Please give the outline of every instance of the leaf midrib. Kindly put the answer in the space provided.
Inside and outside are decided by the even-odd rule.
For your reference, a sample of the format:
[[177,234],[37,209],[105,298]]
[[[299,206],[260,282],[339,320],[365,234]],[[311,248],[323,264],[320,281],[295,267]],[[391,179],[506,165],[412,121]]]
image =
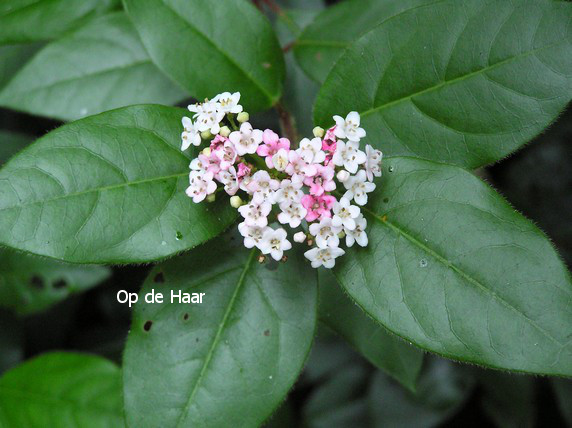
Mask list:
[[560,341],[555,338],[548,332],[527,316],[492,290],[451,262],[437,252],[421,242],[398,226],[388,220],[381,217],[377,214],[366,207],[362,207],[363,211],[367,213],[381,224],[386,226],[396,233],[404,238],[423,251],[437,260],[446,267],[451,269],[465,280],[490,296],[502,304],[507,308],[513,311],[523,318],[532,326],[545,336],[555,343],[560,347],[564,346]]
[[224,57],[229,63],[235,67],[265,95],[273,105],[277,100],[277,96],[271,94],[259,83],[238,63],[224,50],[213,41],[197,27],[183,16],[169,4],[161,0],[162,4],[181,20],[188,24],[188,27],[203,39]]
[[[556,43],[551,44],[522,53],[508,58],[499,62],[474,71],[470,73],[449,80],[445,80],[438,84],[414,93],[371,108],[360,113],[362,118],[366,117],[372,114],[389,108],[418,96],[435,91],[447,86],[455,84],[495,69],[519,59],[525,58],[548,49],[556,47],[563,44],[567,44],[567,41],[561,41]],[[373,96],[377,96],[378,90]]]
[[177,427],[181,427],[185,419],[194,398],[205,375],[216,348],[221,339],[222,333],[226,325],[231,312],[234,307],[234,304],[245,281],[246,276],[252,264],[256,254],[256,250],[254,248],[250,253],[242,271],[234,291],[230,299],[222,319],[217,330],[217,332],[210,347],[196,382],[191,392],[188,400],[177,422]]

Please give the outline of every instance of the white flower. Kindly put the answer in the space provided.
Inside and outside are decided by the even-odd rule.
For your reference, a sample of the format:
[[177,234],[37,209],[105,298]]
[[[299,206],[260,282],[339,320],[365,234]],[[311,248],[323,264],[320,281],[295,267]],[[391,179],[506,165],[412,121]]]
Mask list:
[[201,139],[200,132],[197,127],[195,122],[194,124],[191,119],[187,117],[183,117],[182,122],[184,130],[181,136],[182,140],[182,145],[181,150],[183,151],[189,148],[191,144],[198,147],[201,143]]
[[358,166],[366,161],[366,154],[359,150],[359,146],[357,142],[348,142],[338,141],[336,150],[331,161],[338,166],[342,166],[351,173],[356,173]]
[[334,215],[332,219],[332,225],[336,227],[343,226],[348,229],[351,230],[355,229],[356,225],[355,220],[360,214],[360,210],[358,206],[350,205],[349,199],[342,197],[339,202],[336,202],[333,207],[333,211]]
[[322,140],[319,138],[315,138],[311,140],[307,138],[305,138],[300,141],[299,149],[297,151],[300,155],[303,160],[310,164],[315,163],[321,163],[325,160],[326,156],[325,152],[322,149]]
[[207,101],[201,104],[188,105],[188,110],[195,113],[196,124],[200,132],[209,131],[214,135],[219,133],[220,129],[220,123],[223,119],[225,114],[220,109],[220,104],[213,101]]
[[339,138],[346,138],[351,141],[358,142],[362,138],[366,136],[366,133],[364,129],[359,127],[360,123],[360,114],[354,111],[349,113],[345,119],[340,116],[335,116],[333,117],[336,123],[335,135]]
[[311,261],[311,265],[313,268],[317,268],[323,265],[326,268],[330,269],[334,267],[336,258],[345,254],[344,250],[340,248],[320,248],[316,247],[305,252],[304,255],[307,259]]
[[293,238],[295,242],[299,243],[303,243],[306,239],[306,235],[304,232],[300,231],[300,232],[295,233]]
[[252,199],[249,204],[245,205],[238,208],[239,213],[245,218],[245,223],[250,226],[264,227],[268,225],[267,217],[270,212],[272,207],[270,203],[265,201],[256,194]]
[[335,248],[339,246],[339,239],[338,234],[341,232],[342,228],[341,226],[333,226],[331,218],[324,218],[318,223],[312,223],[309,228],[311,234],[316,237],[316,243],[318,247],[323,248],[332,247],[330,248]]
[[286,168],[286,173],[292,176],[302,176],[302,180],[305,177],[310,177],[314,176],[317,172],[316,166],[305,161],[297,150],[290,150],[289,155],[289,162],[290,162]]
[[354,242],[363,247],[366,247],[368,244],[368,238],[365,230],[367,226],[367,222],[361,213],[355,221],[356,227],[352,230],[344,228],[346,235],[346,245],[349,247],[353,246]]
[[247,222],[243,222],[238,225],[238,229],[240,233],[244,238],[244,247],[249,248],[258,247],[263,235],[267,228],[265,227],[251,226],[245,223]]
[[272,156],[272,162],[275,169],[279,171],[285,171],[286,167],[287,167],[289,162],[288,157],[288,153],[285,149],[281,148]]
[[366,147],[366,157],[365,168],[368,180],[373,182],[373,177],[380,177],[382,174],[381,170],[382,152],[373,148],[369,143]]
[[367,193],[371,192],[377,188],[375,184],[366,180],[366,171],[360,170],[356,175],[351,177],[343,183],[347,190],[343,197],[351,201],[353,198],[357,204],[362,206],[366,204],[368,200]]
[[349,172],[345,170],[341,170],[337,173],[337,177],[340,182],[345,182],[350,176]]
[[296,175],[292,177],[292,181],[291,179],[285,179],[281,181],[279,189],[274,193],[274,203],[280,204],[285,201],[300,202],[300,201],[304,194],[301,189],[303,185],[303,180],[300,176]]
[[223,145],[213,152],[220,161],[219,165],[222,170],[226,170],[235,163],[236,157],[237,159],[237,154],[233,144],[229,141],[225,141]]
[[293,228],[298,227],[307,214],[307,210],[299,203],[287,200],[280,204],[280,208],[282,211],[278,216],[278,221],[282,224],[289,224]]
[[194,170],[190,172],[189,178],[190,184],[186,191],[186,194],[193,199],[193,202],[198,203],[204,200],[207,195],[214,193],[217,187],[216,183],[213,180],[213,172],[198,171]]
[[261,130],[253,129],[250,123],[246,122],[241,125],[240,131],[235,131],[230,134],[229,138],[234,145],[237,153],[240,157],[246,154],[254,154],[262,141],[263,133]]
[[218,180],[224,185],[224,189],[228,195],[235,195],[239,189],[239,182],[236,171],[235,167],[231,166],[226,170],[221,170],[218,174]]
[[235,114],[239,113],[243,111],[243,107],[238,104],[240,100],[240,92],[236,92],[232,94],[228,92],[224,92],[216,96],[212,101],[220,103],[220,111],[227,113],[231,113]]
[[205,171],[207,168],[207,166],[200,157],[197,157],[192,160],[189,166],[191,170],[200,171]]
[[273,259],[277,261],[281,260],[283,256],[283,252],[288,250],[292,248],[291,243],[287,239],[287,232],[281,228],[274,230],[267,228],[263,235],[258,247],[262,252],[264,254],[270,254]]
[[278,189],[280,184],[278,180],[271,178],[268,172],[264,170],[258,170],[251,178],[251,179],[247,185],[247,191],[253,194],[258,194],[265,200],[269,201],[270,203],[274,203],[274,191]]

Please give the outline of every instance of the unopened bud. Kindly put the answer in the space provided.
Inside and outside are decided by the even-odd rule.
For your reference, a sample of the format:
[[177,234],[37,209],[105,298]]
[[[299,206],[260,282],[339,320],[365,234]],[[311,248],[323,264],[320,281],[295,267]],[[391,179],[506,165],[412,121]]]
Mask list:
[[337,177],[340,182],[344,182],[348,180],[350,176],[349,172],[345,170],[341,170],[337,173]]
[[213,136],[209,129],[205,131],[201,132],[201,138],[205,140],[208,140],[212,138]]
[[285,255],[281,258],[281,262],[287,262],[288,258],[288,257],[289,256]]
[[243,203],[242,199],[238,196],[232,196],[230,199],[230,204],[233,208],[238,209]]
[[318,126],[313,129],[313,135],[318,138],[323,138],[325,134],[325,130],[321,127]]
[[312,246],[314,242],[312,237],[309,237],[307,241],[307,245],[311,247]]
[[340,231],[342,232],[338,233],[338,235],[337,235],[339,239],[343,239],[346,235],[344,231]]
[[246,112],[242,112],[237,115],[237,120],[239,123],[243,123],[248,121],[249,119],[249,114]]
[[228,137],[230,135],[231,131],[229,127],[228,126],[224,126],[222,127],[221,128],[219,134],[224,137]]
[[210,147],[207,147],[203,149],[201,153],[205,156],[209,157],[210,156],[212,152]]
[[263,263],[265,262],[266,258],[263,254],[260,254],[258,258],[258,262],[262,264]]
[[206,197],[206,201],[210,203],[214,202],[216,199],[216,195],[217,194],[213,193],[211,194]]
[[306,234],[303,232],[297,232],[294,236],[293,238],[295,242],[302,243],[306,240]]

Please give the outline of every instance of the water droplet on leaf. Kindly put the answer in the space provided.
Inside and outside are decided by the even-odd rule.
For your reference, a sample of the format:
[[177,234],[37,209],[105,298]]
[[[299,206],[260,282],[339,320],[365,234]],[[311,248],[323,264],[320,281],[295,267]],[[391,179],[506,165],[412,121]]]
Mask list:
[[419,265],[422,269],[423,268],[427,267],[428,263],[426,259],[421,259],[419,263]]

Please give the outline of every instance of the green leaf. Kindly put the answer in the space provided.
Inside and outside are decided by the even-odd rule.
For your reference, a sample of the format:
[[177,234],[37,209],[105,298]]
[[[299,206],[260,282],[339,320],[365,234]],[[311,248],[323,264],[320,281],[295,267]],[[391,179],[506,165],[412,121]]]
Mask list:
[[374,376],[369,392],[369,406],[372,422],[370,426],[382,428],[429,428],[439,426],[457,412],[467,398],[473,387],[473,380],[456,366],[447,361],[441,359],[431,358],[419,379],[417,394],[412,394],[401,387],[379,372]]
[[44,45],[41,43],[37,43],[33,44],[17,45],[0,46],[0,88],[1,90],[33,56]]
[[141,43],[135,30],[123,12],[118,12],[95,19],[77,31],[47,45],[22,69],[18,72],[0,93],[0,105],[34,114],[66,120],[72,120],[131,104],[146,103],[173,104],[187,97],[185,92],[165,77],[151,61]]
[[241,104],[250,111],[263,110],[275,104],[281,94],[284,75],[284,59],[276,37],[267,19],[247,0],[145,0],[124,0],[125,8],[140,34],[147,51],[159,68],[189,91],[197,99],[210,98],[223,91],[241,91]]
[[371,30],[384,21],[395,16],[429,2],[431,0],[346,0],[328,8],[315,18],[313,23],[305,27],[294,46],[294,52],[297,62],[307,75],[317,82],[323,83],[332,67],[345,50],[356,40],[365,33]]
[[315,123],[330,127],[333,115],[357,111],[362,114],[362,125],[368,133],[364,140],[389,155],[409,155],[473,168],[499,160],[529,141],[553,121],[572,98],[572,4],[546,0],[484,1],[478,0],[444,0],[413,9],[384,22],[358,40],[337,62],[322,87],[315,105]]
[[[154,269],[140,292],[124,356],[124,390],[127,422],[130,426],[145,427],[165,426],[198,427],[259,426],[278,407],[296,379],[307,357],[313,338],[316,320],[317,289],[313,273],[301,254],[291,253],[287,263],[261,265],[257,261],[257,250],[245,250],[241,240],[224,236],[184,256],[173,259]],[[202,304],[171,303],[171,293],[205,293]],[[143,299],[153,289],[164,294],[164,303],[146,304]]]
[[320,297],[319,314],[320,320],[350,343],[358,351],[373,364],[387,373],[411,390],[415,390],[415,385],[423,360],[423,353],[407,344],[403,340],[392,335],[365,315],[362,310],[343,294],[332,272],[325,270],[319,270],[319,285]]
[[530,222],[516,212],[498,194],[472,174],[457,167],[409,158],[394,158],[385,161],[384,179],[364,210],[368,223],[369,247],[349,250],[334,270],[338,280],[348,293],[368,314],[391,331],[425,349],[458,360],[517,371],[572,376],[572,344],[569,339],[569,327],[572,323],[572,282],[567,270],[546,236]]
[[535,400],[534,381],[533,377],[506,374],[497,372],[484,371],[479,374],[479,381],[480,385],[483,390],[481,403],[485,412],[495,424],[496,426],[504,428],[531,428],[535,426],[536,410]]
[[184,193],[188,185],[189,159],[197,154],[197,149],[186,155],[180,151],[181,118],[186,114],[182,109],[150,105],[118,109],[69,124],[49,133],[14,158],[0,170],[0,243],[29,252],[75,263],[116,263],[145,262],[163,258],[195,246],[219,234],[234,220],[236,214],[225,197],[219,197],[216,203],[195,204]]
[[572,380],[558,379],[552,379],[552,384],[557,400],[560,410],[565,420],[569,426],[572,426]]
[[0,306],[11,308],[22,314],[28,314],[43,310],[73,294],[79,293],[95,286],[107,278],[110,273],[109,269],[101,266],[78,266],[65,264],[52,260],[29,256],[0,248]]
[[49,353],[33,359],[7,372],[0,380],[0,426],[12,427],[43,428],[48,426],[54,428],[65,428],[116,427],[123,426],[121,391],[121,378],[120,369],[110,361],[94,356],[70,353]]
[[0,45],[4,44],[21,43],[50,40],[60,36],[70,29],[80,26],[92,18],[109,10],[116,6],[115,0],[3,0],[0,5]]

